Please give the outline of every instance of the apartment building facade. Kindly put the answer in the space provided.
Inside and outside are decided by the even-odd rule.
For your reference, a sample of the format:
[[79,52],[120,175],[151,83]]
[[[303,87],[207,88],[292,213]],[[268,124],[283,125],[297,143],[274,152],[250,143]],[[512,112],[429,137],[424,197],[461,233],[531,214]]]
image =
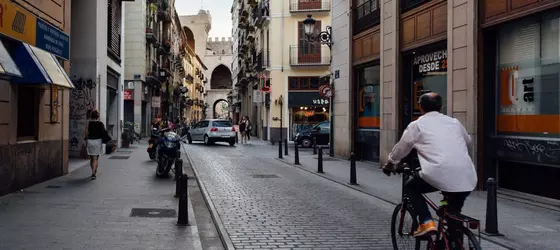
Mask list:
[[75,87],[68,75],[70,71],[71,8],[70,1],[63,1],[61,5],[50,1],[13,1],[1,0],[0,5],[0,14],[3,23],[8,25],[0,25],[0,176],[0,196],[64,174],[68,173],[68,151],[71,146],[69,139],[71,90]]
[[145,134],[150,130],[151,121],[158,116],[174,122],[185,115],[184,110],[187,106],[186,94],[188,90],[184,83],[186,75],[184,51],[187,41],[186,36],[174,7],[175,0],[148,0],[127,3],[125,39],[127,46],[126,54],[127,64],[125,69],[127,97],[125,101],[125,108],[127,116],[125,120],[128,124],[135,123],[137,132]]
[[331,56],[329,47],[320,43],[317,39],[311,40],[305,35],[303,22],[310,14],[316,21],[316,35],[330,25],[331,0],[315,1],[302,1],[298,0],[282,1],[253,1],[245,0],[240,2],[238,28],[241,30],[238,35],[238,54],[239,60],[236,86],[240,100],[237,104],[241,114],[249,116],[259,137],[268,140],[277,141],[281,138],[291,140],[300,130],[305,129],[330,119],[329,108],[329,102],[319,95],[318,90],[321,84],[320,77],[329,74],[330,60]]
[[[333,71],[340,71],[340,78],[334,79],[335,91],[335,103],[344,103],[345,108],[335,110],[334,123],[340,125],[334,135],[336,155],[343,157],[353,152],[361,159],[384,163],[388,154],[408,124],[421,115],[417,102],[422,93],[437,92],[443,97],[444,105],[442,112],[459,120],[466,128],[473,140],[471,151],[479,177],[479,188],[490,177],[497,178],[500,188],[560,200],[559,194],[549,188],[560,171],[560,108],[558,104],[560,84],[560,55],[559,49],[560,1],[478,0],[447,1],[443,0],[422,1],[402,0],[379,1],[375,0],[335,0],[333,4]],[[346,55],[335,56],[346,51]]]
[[100,119],[105,125],[115,144],[121,147],[121,137],[123,126],[123,100],[124,94],[123,87],[124,73],[123,68],[124,62],[124,45],[122,37],[124,26],[123,20],[124,2],[119,0],[98,0],[94,1],[72,1],[72,31],[73,35],[71,41],[71,63],[70,74],[76,87],[71,93],[70,108],[70,144],[69,153],[70,157],[87,158],[86,143],[83,139],[86,125],[92,111],[97,109],[100,113]]

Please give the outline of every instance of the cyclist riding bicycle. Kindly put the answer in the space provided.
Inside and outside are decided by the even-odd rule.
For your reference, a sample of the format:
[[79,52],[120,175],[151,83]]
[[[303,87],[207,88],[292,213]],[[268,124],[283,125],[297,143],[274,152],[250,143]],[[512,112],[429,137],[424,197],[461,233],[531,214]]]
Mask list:
[[468,195],[475,188],[477,181],[477,174],[468,149],[471,145],[471,139],[463,125],[456,119],[440,113],[442,108],[442,97],[434,92],[421,95],[419,103],[422,116],[415,121],[411,122],[405,130],[400,140],[394,147],[388,157],[388,161],[382,168],[387,171],[393,171],[395,165],[410,153],[413,148],[417,150],[419,160],[421,167],[419,174],[405,181],[404,191],[417,215],[419,224],[418,228],[414,233],[415,238],[438,230],[432,218],[422,194],[441,190],[447,198],[448,207],[454,211],[460,212]]

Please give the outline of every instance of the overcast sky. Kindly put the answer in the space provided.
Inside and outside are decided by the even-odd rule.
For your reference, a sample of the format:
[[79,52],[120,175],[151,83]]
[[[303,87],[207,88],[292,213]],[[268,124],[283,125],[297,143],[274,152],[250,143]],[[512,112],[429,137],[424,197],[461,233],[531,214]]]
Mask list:
[[212,28],[210,32],[209,37],[231,37],[231,28],[232,24],[230,11],[234,0],[175,0],[175,5],[178,15],[196,15],[201,8],[209,10],[212,17]]

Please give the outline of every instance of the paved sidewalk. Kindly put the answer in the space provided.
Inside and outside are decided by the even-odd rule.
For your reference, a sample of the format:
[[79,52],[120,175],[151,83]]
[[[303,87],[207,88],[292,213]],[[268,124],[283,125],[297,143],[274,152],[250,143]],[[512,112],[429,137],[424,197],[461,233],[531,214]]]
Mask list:
[[[131,149],[120,149],[112,154],[101,156],[97,180],[90,180],[91,169],[80,161],[74,161],[83,166],[64,176],[35,185],[19,192],[0,197],[0,249],[181,249],[202,249],[191,204],[189,200],[189,219],[192,226],[176,227],[178,200],[173,197],[175,188],[172,173],[168,179],[155,179],[155,162],[150,161],[145,150],[147,144],[135,144]],[[170,213],[170,217],[153,218],[131,217],[132,208],[148,208],[147,216],[158,216],[154,209],[169,209],[160,211],[159,215]],[[115,156],[130,157],[129,159],[108,159]]]
[[[487,239],[513,249],[560,249],[560,213],[556,211],[522,203],[503,198],[498,198],[498,210],[499,230],[505,237],[484,237]],[[392,203],[400,202],[402,186],[400,178],[396,176],[388,177],[381,172],[378,164],[359,162],[356,164],[358,185],[352,187],[359,190]],[[304,149],[300,154],[300,163],[297,167],[348,186],[350,161],[328,157],[328,151],[324,150],[323,164],[324,174],[317,174],[317,155],[313,155],[311,150]],[[481,220],[482,227],[484,228],[486,211],[486,192],[476,190],[467,200],[464,210],[465,214]],[[294,150],[290,148],[289,155],[280,160],[294,166]],[[429,197],[435,201],[441,200],[441,195],[433,192]],[[269,153],[277,157],[277,146]]]

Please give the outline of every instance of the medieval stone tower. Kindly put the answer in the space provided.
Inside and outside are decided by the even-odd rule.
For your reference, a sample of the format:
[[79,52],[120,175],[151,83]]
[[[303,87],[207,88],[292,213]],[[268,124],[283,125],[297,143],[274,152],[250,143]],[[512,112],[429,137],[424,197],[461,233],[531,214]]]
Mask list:
[[211,38],[207,37],[212,27],[210,11],[200,10],[197,15],[188,15],[179,17],[182,25],[186,27],[187,35],[187,39],[194,39],[195,48],[195,52],[201,59],[208,69],[205,73],[209,81],[205,85],[205,101],[209,106],[207,113],[207,118],[216,118],[217,110],[221,109],[218,103],[223,102],[227,102],[227,95],[232,89],[232,73],[231,69],[232,57],[232,37]]

